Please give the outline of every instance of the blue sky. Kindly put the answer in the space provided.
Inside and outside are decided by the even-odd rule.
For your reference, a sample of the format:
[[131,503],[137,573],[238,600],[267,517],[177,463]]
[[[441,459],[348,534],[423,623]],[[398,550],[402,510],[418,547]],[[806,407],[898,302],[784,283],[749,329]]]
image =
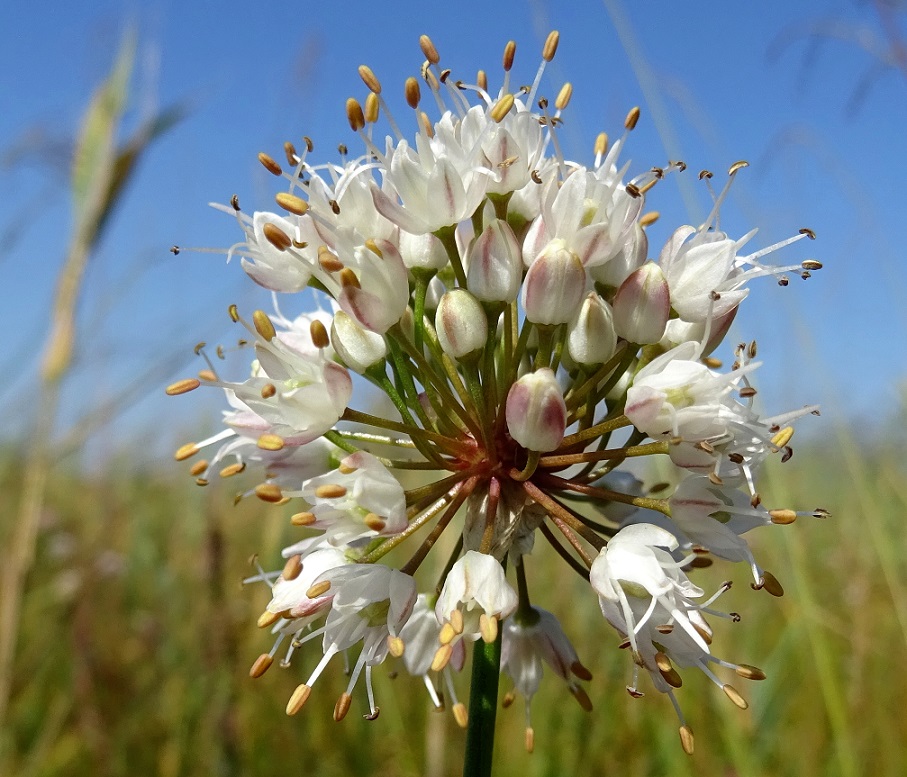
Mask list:
[[[168,400],[161,387],[190,370],[192,346],[199,340],[227,343],[238,335],[225,314],[232,301],[247,309],[269,304],[238,268],[213,255],[167,252],[170,245],[227,247],[238,237],[234,223],[205,205],[238,194],[245,209],[271,208],[274,186],[255,158],[260,149],[279,155],[284,140],[312,136],[318,159],[333,159],[338,142],[357,148],[342,110],[346,96],[365,96],[355,67],[367,62],[378,74],[392,103],[403,106],[402,83],[421,63],[418,35],[430,33],[446,65],[466,76],[483,66],[496,84],[502,47],[509,38],[516,40],[518,81],[531,80],[547,30],[560,29],[562,46],[547,76],[551,97],[566,79],[574,84],[574,95],[562,136],[568,157],[591,160],[591,143],[599,130],[617,133],[629,107],[642,105],[642,119],[628,149],[636,172],[681,157],[691,169],[656,188],[648,203],[663,214],[651,232],[653,254],[669,229],[702,219],[709,201],[695,173],[705,167],[719,175],[740,158],[752,164],[739,178],[721,225],[736,236],[758,225],[758,246],[778,241],[809,225],[820,237],[777,256],[778,261],[818,258],[826,267],[805,284],[795,278],[785,290],[768,280],[756,285],[739,318],[734,339],[758,339],[765,366],[756,380],[771,412],[816,401],[850,420],[877,419],[894,408],[904,389],[903,345],[905,282],[900,271],[904,226],[902,135],[907,122],[907,82],[898,71],[880,71],[863,94],[860,81],[875,60],[855,43],[835,37],[843,29],[885,36],[871,3],[678,1],[674,0],[583,2],[338,3],[196,2],[153,1],[144,3],[17,4],[15,20],[4,10],[6,35],[0,51],[0,189],[4,205],[0,222],[0,298],[9,323],[0,354],[5,373],[0,399],[10,432],[21,431],[47,326],[47,311],[70,230],[67,158],[58,143],[72,136],[92,90],[108,70],[120,37],[130,23],[138,27],[140,46],[129,127],[145,111],[184,99],[191,105],[190,117],[153,148],[138,171],[89,269],[80,316],[78,363],[66,387],[61,434],[87,411],[137,385],[128,410],[106,426],[94,449],[102,455],[138,442],[148,451],[177,444],[197,417],[215,424],[222,400],[210,392]],[[141,381],[145,371],[186,355],[182,369]],[[856,109],[849,105],[855,90],[863,95]]]

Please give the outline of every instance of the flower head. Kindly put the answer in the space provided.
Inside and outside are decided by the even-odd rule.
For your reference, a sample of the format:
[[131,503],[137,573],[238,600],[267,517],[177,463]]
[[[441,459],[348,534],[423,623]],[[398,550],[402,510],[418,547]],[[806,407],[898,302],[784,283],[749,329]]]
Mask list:
[[[590,680],[555,615],[530,603],[527,594],[535,557],[560,558],[594,589],[585,593],[632,650],[635,696],[640,668],[673,700],[680,668],[697,667],[717,682],[736,704],[743,698],[710,671],[713,663],[758,680],[760,671],[714,658],[706,615],[721,617],[691,577],[703,554],[750,565],[756,587],[779,595],[781,587],[757,562],[743,534],[765,523],[791,523],[795,511],[763,509],[754,478],[761,463],[774,453],[789,458],[792,421],[814,407],[766,418],[754,409],[755,344],[740,346],[730,371],[711,358],[757,276],[808,275],[820,266],[814,259],[781,268],[762,264],[763,256],[813,234],[809,231],[744,256],[752,232],[735,240],[719,230],[719,209],[743,163],[734,164],[702,227],[679,226],[652,262],[647,231],[658,214],[646,209],[659,182],[686,169],[681,161],[632,172],[621,158],[641,112],[631,109],[614,143],[601,133],[588,160],[566,160],[558,134],[573,93],[567,83],[549,103],[543,76],[559,42],[552,32],[530,88],[510,83],[515,44],[506,45],[501,84],[454,78],[427,36],[420,40],[425,65],[403,88],[417,121],[408,132],[401,128],[373,70],[359,67],[368,96],[346,101],[347,118],[362,151],[343,150],[339,162],[314,162],[312,147],[285,146],[287,170],[264,152],[259,159],[285,186],[275,197],[279,212],[243,212],[237,199],[219,208],[235,217],[243,238],[228,250],[256,283],[295,302],[304,288],[319,296],[318,312],[292,317],[256,310],[248,321],[231,305],[252,363],[244,380],[225,380],[202,345],[203,370],[167,390],[176,395],[203,385],[222,388],[229,404],[223,431],[177,451],[180,461],[216,445],[212,460],[194,464],[191,471],[202,485],[216,467],[224,477],[260,468],[259,482],[239,493],[279,506],[292,503],[291,525],[310,532],[285,549],[285,568],[249,578],[269,585],[271,596],[258,625],[272,627],[276,643],[251,669],[259,677],[288,638],[284,662],[319,639],[322,658],[290,697],[287,713],[297,713],[336,654],[358,651],[333,717],[345,717],[357,682],[364,675],[370,719],[378,716],[370,674],[391,655],[423,681],[436,707],[445,692],[461,725],[468,718],[454,687],[469,642],[492,655],[501,640],[504,670],[527,700],[527,746],[533,745],[528,709],[546,663],[587,710],[592,704],[576,680]],[[647,492],[639,462],[652,455],[674,471],[674,493]],[[354,394],[351,370],[375,391]],[[656,511],[660,522],[618,526]],[[683,746],[691,751],[692,734],[681,716]],[[440,564],[424,563],[445,547],[453,550]]]

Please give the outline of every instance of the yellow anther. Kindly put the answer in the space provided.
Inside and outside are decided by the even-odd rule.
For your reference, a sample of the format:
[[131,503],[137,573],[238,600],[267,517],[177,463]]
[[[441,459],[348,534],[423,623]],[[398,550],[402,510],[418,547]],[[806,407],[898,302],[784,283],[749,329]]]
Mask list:
[[340,279],[341,285],[345,288],[353,287],[357,289],[361,287],[359,280],[354,271],[350,268],[344,267],[340,272]]
[[346,495],[348,489],[338,484],[324,484],[317,487],[315,491],[315,496],[318,498],[329,499],[340,498]]
[[315,347],[321,349],[328,347],[330,344],[330,338],[323,322],[314,318],[310,324],[310,336]]
[[464,629],[464,617],[462,611],[458,609],[456,609],[451,612],[449,621],[456,634],[462,634]]
[[525,736],[524,740],[525,748],[527,753],[534,753],[534,746],[535,742],[534,737],[534,729],[530,726],[525,729]]
[[360,65],[358,69],[358,73],[369,90],[376,94],[381,94],[381,84],[371,69],[371,68],[366,65]]
[[498,634],[498,620],[494,615],[490,616],[483,612],[479,620],[479,625],[480,633],[484,642],[488,644],[495,642]]
[[468,724],[468,713],[464,704],[458,702],[453,706],[452,711],[455,721],[461,729],[466,729]]
[[755,681],[760,681],[766,679],[766,676],[763,670],[755,666],[746,664],[741,664],[735,667],[736,673],[742,678]]
[[290,581],[296,579],[299,575],[302,569],[301,557],[298,553],[288,558],[281,573],[281,577],[285,580]]
[[300,512],[291,516],[291,524],[295,526],[307,526],[316,522],[317,518],[312,512]]
[[344,691],[338,699],[334,709],[333,716],[334,721],[337,722],[341,721],[347,714],[350,708],[352,699],[351,695],[345,692]]
[[258,618],[257,623],[258,628],[267,628],[271,626],[279,620],[280,620],[280,614],[265,610]]
[[627,130],[633,130],[636,126],[640,117],[640,108],[636,106],[628,112],[628,113],[625,119],[624,125]]
[[421,93],[418,81],[415,77],[410,76],[406,79],[404,88],[405,98],[408,104],[412,109],[416,109],[418,107],[421,97]]
[[594,145],[593,150],[594,155],[605,155],[608,148],[609,139],[607,133],[602,132],[597,135]]
[[259,152],[258,158],[262,165],[271,173],[276,176],[282,175],[283,171],[279,164],[269,155],[264,152]]
[[290,716],[297,714],[309,697],[311,691],[311,687],[305,684],[300,684],[294,691],[289,700],[286,709],[286,714]]
[[352,130],[357,131],[363,128],[365,124],[365,119],[361,105],[355,98],[349,97],[346,102],[346,112],[348,121]]
[[227,478],[240,473],[245,469],[246,464],[237,462],[223,467],[219,472],[219,476],[223,478]]
[[689,726],[685,725],[680,727],[679,732],[682,748],[687,755],[692,756],[694,752],[694,736],[692,730]]
[[365,107],[365,119],[367,123],[372,124],[376,123],[378,121],[380,109],[380,101],[377,95],[371,92],[366,96]]
[[423,34],[420,37],[419,41],[422,52],[426,59],[432,64],[436,64],[440,61],[440,57],[431,39],[428,35]]
[[198,378],[203,381],[208,382],[213,382],[217,381],[217,377],[215,373],[209,369],[203,369],[198,372]]
[[772,523],[780,525],[788,525],[794,523],[797,517],[796,511],[789,509],[777,509],[773,510],[770,510],[769,513]]
[[516,42],[511,40],[505,45],[502,62],[505,72],[509,72],[512,68],[514,61],[516,46]]
[[292,246],[292,240],[280,227],[270,222],[263,224],[263,233],[266,239],[276,248],[281,251],[285,251]]
[[267,399],[273,397],[277,392],[276,387],[271,383],[267,383],[262,386],[260,390],[260,394],[263,399]]
[[195,443],[187,443],[178,448],[174,455],[175,461],[183,461],[193,456],[198,453],[200,449],[196,445]]
[[332,583],[328,580],[324,580],[311,586],[306,592],[306,596],[310,599],[315,599],[320,597],[330,589]]
[[654,223],[659,219],[660,215],[659,211],[651,211],[646,213],[641,216],[638,223],[639,223],[641,227],[645,227],[649,226]]
[[451,644],[450,643],[454,640],[457,635],[457,631],[449,621],[441,627],[439,634],[439,641],[442,646]]
[[502,97],[497,102],[492,108],[489,115],[494,122],[499,123],[502,121],[512,108],[514,104],[514,96],[511,94],[507,94]]
[[567,82],[562,87],[555,101],[555,105],[558,110],[564,110],[568,105],[572,96],[573,87],[571,83]]
[[380,532],[386,527],[386,520],[374,513],[370,513],[365,516],[364,522],[365,526],[373,531]]
[[191,391],[197,388],[201,385],[199,380],[195,378],[187,378],[171,384],[166,388],[166,394],[172,396],[180,395]]
[[405,648],[405,644],[401,638],[397,636],[393,636],[389,635],[387,639],[388,652],[395,658],[399,658],[403,656]]
[[273,663],[273,657],[265,652],[257,658],[250,669],[249,676],[254,679],[262,676],[270,667]]
[[320,266],[327,272],[332,273],[342,270],[344,266],[337,256],[326,247],[322,245],[318,249],[317,253]]
[[453,649],[450,644],[445,644],[440,646],[433,657],[430,669],[436,672],[441,671],[449,662],[452,655]]
[[549,33],[546,40],[543,48],[542,57],[546,62],[550,62],[555,57],[559,42],[559,32],[555,30]]
[[726,684],[721,687],[728,698],[739,708],[743,710],[748,709],[748,703],[733,686]]
[[270,342],[276,335],[276,332],[272,322],[267,314],[263,311],[259,309],[254,311],[252,317],[254,326],[259,335],[266,341]]
[[303,215],[308,211],[309,205],[305,200],[295,195],[285,192],[281,192],[275,195],[276,203],[282,208],[293,214],[299,215]]
[[199,460],[190,467],[189,474],[195,477],[200,476],[208,467],[208,460]]
[[739,170],[743,169],[749,166],[748,162],[744,160],[736,162],[729,168],[728,175],[732,176],[736,174]]
[[285,445],[285,441],[281,436],[274,434],[262,434],[257,441],[257,447],[260,449],[270,451],[278,451],[283,449]]
[[256,496],[261,500],[270,503],[275,503],[280,502],[283,498],[283,496],[279,486],[273,483],[263,483],[256,486],[254,491]]

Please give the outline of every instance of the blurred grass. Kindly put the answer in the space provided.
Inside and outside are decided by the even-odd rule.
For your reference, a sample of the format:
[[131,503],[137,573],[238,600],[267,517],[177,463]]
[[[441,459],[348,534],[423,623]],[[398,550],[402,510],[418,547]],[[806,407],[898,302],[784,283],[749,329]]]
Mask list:
[[[320,680],[305,710],[291,720],[283,712],[287,697],[317,661],[318,647],[298,652],[291,669],[274,668],[257,682],[247,678],[248,666],[271,642],[253,623],[268,598],[264,588],[239,589],[251,553],[258,551],[266,566],[277,565],[279,548],[303,531],[289,526],[289,510],[251,501],[232,505],[236,480],[200,489],[174,470],[134,472],[125,453],[121,464],[101,474],[57,473],[49,484],[36,562],[26,590],[8,728],[3,732],[3,775],[266,775],[278,770],[323,775],[454,775],[460,772],[463,735],[448,714],[434,714],[420,683],[404,674],[389,680],[390,664],[375,672],[381,718],[370,724],[354,714],[338,725],[330,719],[334,701],[346,685],[339,659]],[[762,557],[788,589],[781,601],[749,588],[746,568],[723,564],[695,574],[707,589],[729,575],[737,582],[720,604],[745,616],[740,624],[716,622],[715,653],[728,659],[760,665],[770,675],[763,684],[733,680],[752,704],[742,713],[703,678],[687,670],[679,697],[697,737],[697,754],[688,759],[679,748],[674,715],[667,700],[654,692],[634,701],[623,691],[631,665],[581,580],[564,580],[562,563],[541,543],[529,571],[534,602],[557,613],[595,677],[588,689],[596,710],[586,715],[553,677],[548,676],[532,707],[537,746],[533,755],[524,754],[522,702],[500,714],[496,773],[525,775],[608,774],[850,775],[907,773],[907,720],[896,712],[907,707],[907,686],[900,677],[906,649],[903,621],[905,570],[902,518],[907,500],[904,466],[882,443],[867,451],[843,431],[834,445],[798,453],[791,463],[768,472],[767,503],[828,507],[834,518],[766,529],[754,537]],[[2,460],[0,505],[8,516],[15,509],[23,466],[11,453]],[[7,543],[13,527],[4,521],[2,540]]]

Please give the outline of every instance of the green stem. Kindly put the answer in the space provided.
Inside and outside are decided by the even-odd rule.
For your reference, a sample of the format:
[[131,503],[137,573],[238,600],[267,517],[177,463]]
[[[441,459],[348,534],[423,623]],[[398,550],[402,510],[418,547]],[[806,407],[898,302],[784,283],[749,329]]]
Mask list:
[[491,775],[500,666],[502,635],[503,631],[499,630],[497,638],[492,644],[479,640],[474,645],[466,746],[463,771],[464,777],[487,777]]

